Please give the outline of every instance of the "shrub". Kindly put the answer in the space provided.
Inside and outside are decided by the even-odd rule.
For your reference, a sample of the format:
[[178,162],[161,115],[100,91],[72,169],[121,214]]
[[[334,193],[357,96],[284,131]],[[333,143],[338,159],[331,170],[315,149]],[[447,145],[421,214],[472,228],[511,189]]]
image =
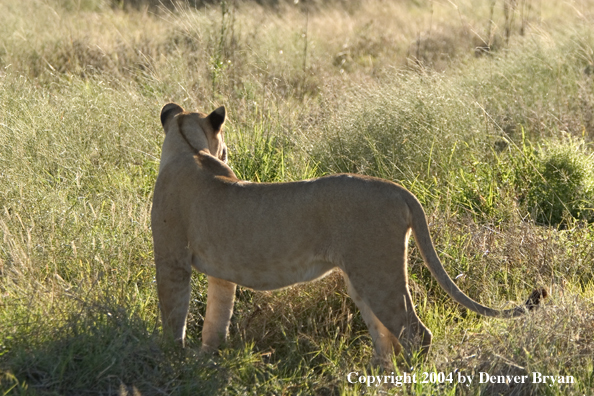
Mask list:
[[594,154],[589,154],[587,145],[583,141],[573,138],[567,137],[560,141],[547,142],[540,150],[536,150],[529,146],[525,146],[524,150],[526,154],[517,169],[517,186],[521,192],[520,200],[537,223],[552,225],[562,225],[570,218],[587,221],[594,221],[594,171],[593,160]]

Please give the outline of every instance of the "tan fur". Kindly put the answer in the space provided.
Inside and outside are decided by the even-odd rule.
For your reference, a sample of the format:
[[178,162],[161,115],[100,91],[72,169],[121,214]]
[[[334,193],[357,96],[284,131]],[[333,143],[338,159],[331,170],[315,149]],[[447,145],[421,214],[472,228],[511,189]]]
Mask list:
[[[473,311],[489,316],[510,317],[525,314],[523,306],[504,311],[493,310],[474,301],[460,291],[445,271],[434,249],[423,210],[417,199],[404,188],[392,182],[376,178],[344,174],[297,182],[268,184],[239,181],[224,161],[225,148],[219,122],[225,113],[223,107],[208,115],[186,112],[174,103],[163,107],[161,118],[166,134],[152,208],[152,224],[158,287],[164,329],[183,344],[190,292],[190,276],[192,267],[208,275],[207,309],[203,331],[203,350],[214,351],[226,337],[233,308],[236,284],[258,290],[276,289],[320,278],[337,267],[342,270],[351,296],[359,308],[372,336],[377,357],[385,362],[403,346],[408,354],[420,345],[426,353],[433,337],[415,312],[408,286],[407,269],[407,245],[411,230],[428,267],[435,278],[452,298]],[[533,304],[537,299],[528,299]]]

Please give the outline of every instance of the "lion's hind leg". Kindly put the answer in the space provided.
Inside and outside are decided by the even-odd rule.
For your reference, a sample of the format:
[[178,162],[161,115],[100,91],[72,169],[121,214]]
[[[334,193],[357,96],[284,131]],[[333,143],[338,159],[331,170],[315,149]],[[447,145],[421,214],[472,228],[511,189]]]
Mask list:
[[232,315],[236,288],[236,284],[208,275],[207,308],[202,333],[202,351],[209,353],[215,352],[218,348],[221,342],[227,338],[230,321]]
[[420,353],[427,353],[431,343],[432,335],[430,331],[419,319],[414,309],[405,275],[394,273],[388,274],[366,274],[362,273],[356,277],[351,276],[349,280],[349,293],[359,308],[373,338],[377,357],[384,361],[393,351],[396,355],[404,348],[405,358],[409,358],[421,346]]
[[371,335],[374,346],[374,360],[382,366],[388,368],[391,366],[392,356],[399,354],[402,348],[398,340],[381,322],[353,287],[345,273],[344,276],[347,286],[348,293],[358,307]]

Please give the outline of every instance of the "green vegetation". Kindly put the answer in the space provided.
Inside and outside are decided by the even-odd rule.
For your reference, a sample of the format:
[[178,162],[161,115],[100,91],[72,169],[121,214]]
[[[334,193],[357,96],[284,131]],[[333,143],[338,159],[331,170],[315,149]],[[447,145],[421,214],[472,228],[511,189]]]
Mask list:
[[[343,1],[339,0],[190,2],[162,8],[156,1],[62,0],[1,1],[0,5],[0,395],[167,394],[446,394],[583,395],[594,389],[594,79],[594,4],[589,0],[561,4],[527,0],[391,1]],[[446,268],[463,291],[485,304],[503,308],[522,302],[535,287],[545,286],[551,295],[541,310],[515,321],[480,318],[452,302],[429,275],[413,242],[410,251],[411,292],[421,318],[434,333],[434,345],[427,361],[413,360],[413,373],[434,372],[475,375],[471,386],[453,383],[371,387],[347,382],[347,374],[391,375],[371,366],[372,345],[365,326],[337,273],[321,281],[276,292],[254,292],[240,287],[228,345],[214,358],[197,355],[206,299],[206,278],[195,273],[186,351],[180,351],[160,338],[149,213],[163,135],[159,121],[160,107],[170,100],[204,112],[225,104],[230,114],[226,130],[230,164],[241,178],[257,181],[297,180],[337,172],[355,172],[395,180],[413,191],[425,205],[434,241]],[[572,375],[576,383],[569,385],[477,383],[480,371],[495,375]],[[400,363],[399,372],[412,370]]]

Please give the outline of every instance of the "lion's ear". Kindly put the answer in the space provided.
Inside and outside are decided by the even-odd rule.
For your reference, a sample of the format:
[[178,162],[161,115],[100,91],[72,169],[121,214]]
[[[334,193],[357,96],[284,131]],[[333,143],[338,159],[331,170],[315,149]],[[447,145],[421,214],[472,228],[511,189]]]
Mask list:
[[162,125],[165,131],[166,134],[167,132],[166,128],[165,130],[165,125],[166,125],[168,121],[176,115],[184,111],[183,108],[175,103],[168,103],[162,108],[160,117]]
[[214,130],[218,132],[221,128],[225,120],[226,116],[226,110],[224,106],[221,106],[208,115],[207,118],[210,122]]

